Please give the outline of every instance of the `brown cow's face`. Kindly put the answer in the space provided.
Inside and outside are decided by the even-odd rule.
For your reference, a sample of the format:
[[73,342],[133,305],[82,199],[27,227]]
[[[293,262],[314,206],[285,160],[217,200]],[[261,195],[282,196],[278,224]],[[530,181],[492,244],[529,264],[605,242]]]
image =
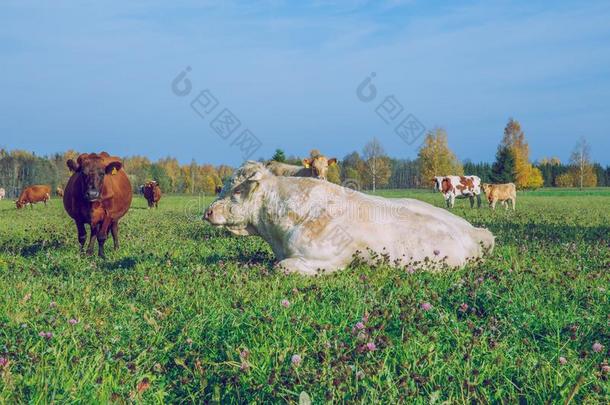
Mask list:
[[19,200],[17,200],[15,201],[16,205],[16,208],[19,209],[23,208],[25,205],[25,203]]
[[85,197],[90,201],[94,201],[100,199],[103,182],[106,172],[105,168],[101,163],[101,159],[88,159],[83,162],[81,170],[84,176],[85,186]]
[[307,159],[303,159],[303,165],[307,168],[311,168],[314,177],[319,179],[326,180],[329,166],[336,163],[336,158],[329,159],[324,156],[315,156],[317,157]]
[[75,172],[81,172],[84,184],[84,198],[91,202],[99,200],[101,198],[104,179],[106,175],[111,175],[122,168],[122,164],[116,160],[106,164],[101,156],[95,155],[78,159],[78,163],[74,163],[71,159],[67,163],[68,167]]

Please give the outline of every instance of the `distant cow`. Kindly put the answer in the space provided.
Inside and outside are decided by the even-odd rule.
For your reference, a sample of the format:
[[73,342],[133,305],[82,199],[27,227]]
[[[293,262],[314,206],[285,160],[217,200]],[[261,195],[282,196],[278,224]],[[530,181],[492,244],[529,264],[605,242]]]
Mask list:
[[0,200],[4,199],[6,194],[6,193],[4,188],[0,188]]
[[332,158],[330,159],[321,155],[317,155],[310,158],[306,158],[302,160],[303,166],[299,166],[273,161],[268,162],[266,166],[274,175],[279,176],[302,177],[314,177],[322,180],[326,180],[329,166],[336,164],[336,158]]
[[143,190],[143,194],[148,203],[148,207],[151,208],[153,207],[158,208],[158,203],[162,195],[160,187],[156,181],[150,181],[145,184]]
[[112,233],[115,250],[119,248],[118,226],[119,220],[129,209],[132,199],[132,187],[119,159],[111,156],[105,152],[98,154],[93,153],[80,155],[75,163],[71,158],[67,162],[67,166],[73,173],[66,186],[63,201],[66,212],[74,219],[78,233],[78,238],[82,252],[87,234],[86,233],[85,224],[90,224],[91,234],[86,254],[91,254],[93,250],[93,241],[97,236],[98,244],[98,253],[100,257],[104,257],[104,244],[107,238],[109,229]]
[[62,188],[58,186],[56,189],[56,195],[60,197],[63,197],[64,193],[64,192],[63,188]]
[[476,228],[462,218],[447,211],[415,199],[389,199],[369,195],[318,179],[275,176],[259,162],[248,162],[236,171],[219,196],[206,210],[204,217],[213,226],[222,227],[237,235],[258,235],[268,242],[279,261],[276,266],[288,272],[315,275],[318,270],[334,271],[348,266],[358,252],[374,251],[381,256],[363,257],[371,264],[383,256],[391,263],[434,269],[439,262],[455,267],[461,266],[473,258],[478,258],[494,246],[494,236],[486,229]]
[[490,184],[484,183],[482,186],[485,193],[487,197],[489,204],[492,209],[495,209],[496,204],[499,200],[505,207],[505,209],[508,209],[508,201],[510,201],[512,205],[512,209],[515,210],[516,200],[516,187],[514,183],[498,184]]
[[22,192],[19,198],[15,201],[17,209],[19,209],[29,204],[32,209],[34,203],[44,202],[45,206],[51,195],[51,187],[48,185],[33,185],[25,188]]
[[481,179],[477,176],[438,176],[433,178],[434,188],[442,193],[446,202],[448,208],[454,208],[455,199],[469,198],[471,208],[474,208],[474,199],[477,198],[477,207],[481,208]]

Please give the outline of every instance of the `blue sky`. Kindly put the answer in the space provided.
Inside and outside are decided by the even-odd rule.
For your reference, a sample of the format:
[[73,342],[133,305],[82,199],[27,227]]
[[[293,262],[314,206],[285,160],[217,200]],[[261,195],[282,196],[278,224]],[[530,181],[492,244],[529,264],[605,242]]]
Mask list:
[[[249,129],[262,143],[252,158],[269,157],[278,146],[290,154],[305,155],[312,147],[340,158],[377,136],[391,157],[415,158],[416,146],[406,144],[374,111],[379,102],[391,95],[427,128],[442,127],[448,131],[450,145],[461,160],[492,161],[508,117],[519,119],[529,141],[532,160],[551,155],[566,161],[579,136],[587,137],[595,160],[610,165],[610,2],[516,2],[362,1],[189,1],[50,1],[5,0],[0,5],[0,147],[32,150],[39,154],[65,150],[96,151],[105,150],[118,155],[144,154],[154,159],[172,154],[182,161],[239,164],[244,155],[233,141],[242,129]],[[226,141],[210,128],[210,121],[223,108],[229,108],[242,124]],[[205,88],[219,101],[218,107],[202,119],[189,104]],[[356,88],[373,71],[378,96],[371,104],[356,98]],[[171,81],[188,66],[192,92],[181,98],[172,92]]]

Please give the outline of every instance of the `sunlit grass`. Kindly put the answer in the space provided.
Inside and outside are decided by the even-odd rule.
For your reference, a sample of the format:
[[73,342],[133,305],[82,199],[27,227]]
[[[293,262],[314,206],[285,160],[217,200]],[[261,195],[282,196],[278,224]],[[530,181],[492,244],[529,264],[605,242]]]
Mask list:
[[[0,402],[124,402],[142,400],[149,402],[273,402],[298,401],[303,390],[315,401],[404,402],[562,402],[574,391],[574,402],[605,403],[610,395],[606,366],[609,347],[610,189],[598,189],[586,196],[577,191],[542,190],[518,195],[517,212],[468,209],[468,200],[457,201],[454,211],[479,226],[487,226],[497,237],[497,247],[488,261],[443,274],[413,273],[385,265],[355,267],[333,275],[315,278],[276,274],[272,269],[274,258],[268,246],[258,238],[236,238],[201,222],[201,212],[211,197],[170,196],[162,199],[158,210],[147,210],[141,196],[121,224],[122,249],[114,253],[109,239],[106,261],[79,255],[76,230],[56,198],[46,210],[43,206],[17,211],[9,200],[0,202],[0,376]],[[430,191],[391,191],[378,192],[389,197],[411,196],[442,206],[442,197]],[[604,347],[595,353],[595,342]],[[296,353],[302,361],[292,362]]]

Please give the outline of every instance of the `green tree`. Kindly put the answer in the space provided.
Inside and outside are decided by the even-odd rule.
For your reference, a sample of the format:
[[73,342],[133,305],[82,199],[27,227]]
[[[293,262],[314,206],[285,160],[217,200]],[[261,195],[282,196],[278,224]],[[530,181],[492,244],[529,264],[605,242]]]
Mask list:
[[280,162],[284,162],[286,161],[286,157],[284,152],[283,150],[278,148],[279,149],[276,149],[274,154],[271,159],[274,161]]
[[330,183],[340,184],[341,182],[341,174],[340,176],[341,171],[338,163],[334,164],[333,164],[328,167],[327,177],[327,181],[332,182]]
[[515,159],[513,153],[509,147],[499,145],[496,155],[496,159],[492,166],[491,180],[495,183],[505,183],[514,182],[515,178]]
[[152,179],[156,181],[163,192],[167,193],[172,191],[171,186],[170,179],[162,165],[158,163],[153,163],[150,168],[150,172]]

